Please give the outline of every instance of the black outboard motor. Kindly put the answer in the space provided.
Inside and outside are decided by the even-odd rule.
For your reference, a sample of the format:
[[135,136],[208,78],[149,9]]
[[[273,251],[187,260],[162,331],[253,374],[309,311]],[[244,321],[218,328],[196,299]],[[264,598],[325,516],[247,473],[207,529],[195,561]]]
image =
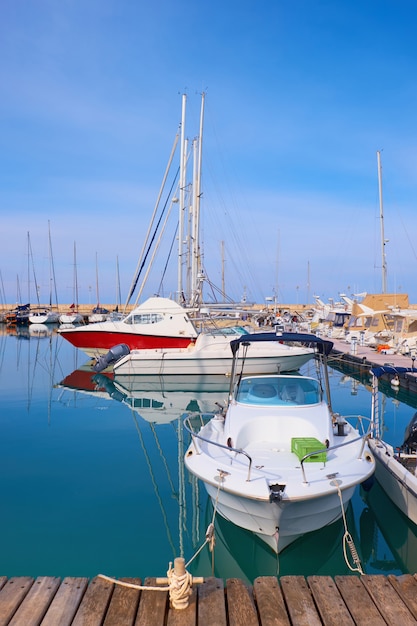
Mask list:
[[407,452],[412,451],[417,451],[417,411],[412,418],[410,422],[405,431],[404,442],[400,449]]
[[128,355],[130,352],[129,346],[126,344],[119,344],[114,346],[104,355],[99,356],[96,360],[96,362],[93,367],[94,371],[99,373],[111,365],[115,363],[124,356]]

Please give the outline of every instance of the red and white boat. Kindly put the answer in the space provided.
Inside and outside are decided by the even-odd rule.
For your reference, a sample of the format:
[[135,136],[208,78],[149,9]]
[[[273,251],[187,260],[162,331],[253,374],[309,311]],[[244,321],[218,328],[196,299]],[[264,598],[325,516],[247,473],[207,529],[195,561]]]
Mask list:
[[188,314],[187,310],[171,299],[160,297],[152,297],[137,307],[122,320],[100,322],[72,328],[61,328],[57,331],[70,343],[90,356],[105,354],[114,346],[120,344],[126,344],[130,350],[169,348],[185,348],[196,339],[198,332]]

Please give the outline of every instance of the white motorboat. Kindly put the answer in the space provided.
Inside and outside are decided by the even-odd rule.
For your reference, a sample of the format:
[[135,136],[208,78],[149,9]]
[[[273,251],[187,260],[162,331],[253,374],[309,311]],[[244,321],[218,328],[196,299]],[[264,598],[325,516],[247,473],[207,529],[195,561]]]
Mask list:
[[[206,423],[203,415],[190,414],[183,422],[192,439],[184,458],[187,469],[203,482],[217,512],[230,521],[257,534],[277,553],[301,536],[330,524],[340,518],[352,497],[356,487],[371,477],[376,466],[366,442],[370,429],[370,421],[360,416],[343,417],[333,411],[331,406],[326,358],[333,344],[314,335],[292,333],[277,335],[252,334],[239,337],[231,342],[234,360],[228,405],[225,410],[216,414]],[[257,341],[279,342],[296,341],[315,348],[318,362],[322,364],[320,377],[285,374],[246,376],[239,366],[242,346]]]
[[112,321],[98,322],[74,328],[59,329],[60,334],[73,345],[93,357],[101,354],[105,354],[114,346],[122,343],[127,345],[130,350],[134,349],[186,347],[197,337],[198,333],[192,321],[184,308],[169,298],[157,297],[151,297],[137,307],[123,319]]
[[[113,367],[116,376],[147,375],[196,375],[200,376],[213,375],[219,375],[230,376],[233,358],[230,343],[233,338],[247,335],[245,328],[239,326],[219,329],[213,331],[200,333],[196,339],[186,348],[172,349],[162,348],[150,350],[134,350],[117,361]],[[282,371],[296,371],[314,356],[314,349],[305,346],[284,344],[276,341],[250,343],[245,348],[245,371],[250,374],[261,373],[278,373]],[[98,370],[101,362],[98,361]]]
[[369,441],[369,446],[375,458],[376,466],[375,476],[382,488],[394,503],[413,523],[417,525],[417,412],[413,417],[405,432],[404,441],[401,446],[395,448],[382,439],[382,430],[380,418],[378,381],[385,373],[389,378],[403,375],[409,372],[417,373],[417,368],[382,366],[371,370],[373,383],[372,396],[372,418],[374,430],[373,437]]

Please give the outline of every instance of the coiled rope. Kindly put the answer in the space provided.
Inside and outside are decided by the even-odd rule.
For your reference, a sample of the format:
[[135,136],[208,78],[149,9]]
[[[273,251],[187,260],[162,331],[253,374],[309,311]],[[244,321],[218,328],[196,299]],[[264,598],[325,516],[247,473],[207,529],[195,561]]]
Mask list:
[[155,586],[139,585],[112,578],[105,575],[99,574],[98,577],[112,583],[122,586],[138,590],[149,591],[169,591],[170,602],[172,607],[176,609],[186,609],[189,603],[189,598],[192,592],[192,585],[195,583],[201,583],[205,580],[200,577],[194,577],[186,571],[183,557],[174,560],[174,567],[172,567],[172,562],[170,562],[166,578],[156,578],[156,584],[169,583],[164,586]]
[[[334,480],[330,483],[335,486],[336,486],[341,504],[342,516],[345,530],[342,541],[343,549],[344,559],[349,569],[353,572],[358,572],[362,575],[365,575],[362,567],[360,558],[355,545],[352,537],[348,530],[348,529],[345,511],[343,504],[342,494],[340,488],[341,481]],[[349,549],[354,565],[353,567],[350,562],[348,557],[347,548]]]

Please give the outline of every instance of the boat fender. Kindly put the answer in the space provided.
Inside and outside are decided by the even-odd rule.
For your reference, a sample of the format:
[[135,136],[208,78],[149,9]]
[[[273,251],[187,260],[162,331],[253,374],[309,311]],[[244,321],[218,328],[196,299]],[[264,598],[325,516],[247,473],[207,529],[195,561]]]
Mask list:
[[96,360],[96,362],[93,366],[93,370],[98,373],[102,371],[122,358],[130,353],[130,349],[128,345],[122,343],[114,346],[104,355],[99,356]]
[[404,451],[404,449],[408,449],[417,450],[417,411],[413,416],[410,422],[406,428],[404,438],[404,442],[401,447]]

